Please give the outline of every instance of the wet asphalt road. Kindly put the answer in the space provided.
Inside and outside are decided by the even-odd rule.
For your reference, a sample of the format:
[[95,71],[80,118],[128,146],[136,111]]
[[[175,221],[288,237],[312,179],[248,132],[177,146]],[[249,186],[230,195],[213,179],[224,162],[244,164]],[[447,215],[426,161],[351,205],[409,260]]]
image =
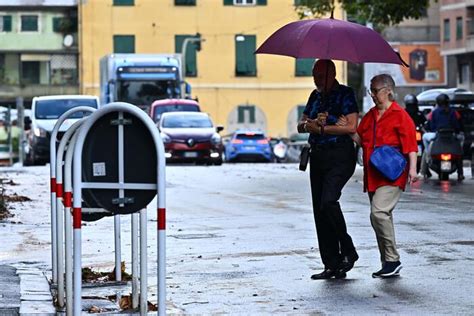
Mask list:
[[[359,167],[344,190],[341,200],[349,231],[361,257],[345,280],[312,281],[309,276],[321,269],[311,208],[308,173],[298,172],[296,164],[225,164],[219,167],[191,166],[171,166],[167,168],[167,291],[168,306],[175,312],[195,314],[227,313],[252,314],[473,314],[474,248],[474,181],[470,177],[470,169],[465,169],[468,180],[461,184],[454,181],[441,184],[434,180],[419,183],[404,193],[394,213],[396,234],[402,261],[404,267],[399,278],[381,280],[371,278],[371,273],[380,267],[374,233],[370,225],[368,197],[362,192],[362,171]],[[24,203],[15,209],[17,223],[5,226],[11,239],[9,244],[0,245],[0,264],[29,260],[49,264],[49,245],[47,179],[48,175],[46,167],[33,167],[21,172],[2,174],[20,184],[7,189],[32,197],[33,201]],[[109,270],[113,265],[113,253],[112,219],[104,219],[84,226],[83,264]],[[153,261],[156,256],[156,205],[149,205],[149,299],[156,302],[156,265]],[[124,253],[129,256],[129,217],[123,217]],[[37,216],[30,216],[33,208]]]

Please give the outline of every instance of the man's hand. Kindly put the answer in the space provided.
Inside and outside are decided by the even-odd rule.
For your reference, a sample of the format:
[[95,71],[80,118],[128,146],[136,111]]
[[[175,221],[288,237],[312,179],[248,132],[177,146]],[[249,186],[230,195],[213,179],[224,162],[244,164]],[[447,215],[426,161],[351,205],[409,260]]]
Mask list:
[[320,134],[320,126],[317,120],[309,119],[309,117],[306,121],[305,125],[306,127],[306,131],[308,131],[310,133],[316,134]]
[[327,117],[329,116],[328,112],[320,112],[322,113],[318,113],[316,120],[317,124],[320,126],[325,126],[326,124]]
[[338,126],[346,126],[348,123],[348,121],[346,117],[347,116],[341,115],[338,119],[335,125]]

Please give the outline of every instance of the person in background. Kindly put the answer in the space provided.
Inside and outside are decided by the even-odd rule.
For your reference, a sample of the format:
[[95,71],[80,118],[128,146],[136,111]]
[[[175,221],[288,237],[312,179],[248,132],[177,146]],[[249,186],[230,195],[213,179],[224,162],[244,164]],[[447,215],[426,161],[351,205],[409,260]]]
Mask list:
[[[348,233],[345,221],[339,201],[342,189],[354,173],[356,161],[355,148],[350,135],[356,131],[358,116],[358,108],[353,90],[348,87],[338,83],[336,79],[336,71],[335,64],[330,60],[318,60],[313,66],[313,76],[316,89],[311,93],[305,109],[297,127],[299,133],[310,133],[309,142],[311,146],[310,165],[310,176],[313,210],[321,258],[324,265],[324,270],[310,277],[314,280],[346,277],[346,272],[352,269],[359,257],[357,253],[351,237]],[[337,118],[343,115],[347,117],[346,126],[336,126]]]
[[[452,107],[451,109],[448,95],[441,93],[436,99],[437,107],[428,115],[428,128],[429,132],[424,133],[423,138],[423,143],[425,150],[422,159],[421,171],[420,172],[425,178],[428,174],[427,160],[430,152],[429,147],[431,143],[435,138],[437,132],[441,129],[452,129],[457,134],[457,138],[462,144],[463,137],[460,133],[461,129],[460,116]],[[457,168],[458,176],[458,181],[464,180],[462,160],[459,160]]]
[[421,127],[425,124],[426,120],[426,119],[423,113],[419,110],[417,97],[415,95],[411,94],[407,94],[404,99],[405,107],[405,109],[412,119],[416,127]]

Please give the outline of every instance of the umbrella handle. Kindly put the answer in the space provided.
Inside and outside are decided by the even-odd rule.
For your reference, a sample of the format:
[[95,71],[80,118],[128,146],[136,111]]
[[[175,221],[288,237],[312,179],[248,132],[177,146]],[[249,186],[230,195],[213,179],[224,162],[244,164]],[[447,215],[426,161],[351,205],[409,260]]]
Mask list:
[[395,52],[399,58],[401,62],[402,62],[405,67],[410,68],[409,64],[406,63],[402,58],[400,54],[400,53],[395,51]]

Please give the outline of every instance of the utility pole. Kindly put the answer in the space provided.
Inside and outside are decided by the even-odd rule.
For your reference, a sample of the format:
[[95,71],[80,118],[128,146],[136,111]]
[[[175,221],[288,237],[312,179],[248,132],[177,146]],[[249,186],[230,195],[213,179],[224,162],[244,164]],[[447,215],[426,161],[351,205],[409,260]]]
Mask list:
[[[189,43],[200,43],[205,41],[205,39],[200,37],[200,36],[199,32],[196,37],[189,37],[184,40],[182,44],[181,55],[181,97],[184,98],[185,96],[185,85],[186,65],[186,50]],[[198,51],[200,50],[199,48]]]

